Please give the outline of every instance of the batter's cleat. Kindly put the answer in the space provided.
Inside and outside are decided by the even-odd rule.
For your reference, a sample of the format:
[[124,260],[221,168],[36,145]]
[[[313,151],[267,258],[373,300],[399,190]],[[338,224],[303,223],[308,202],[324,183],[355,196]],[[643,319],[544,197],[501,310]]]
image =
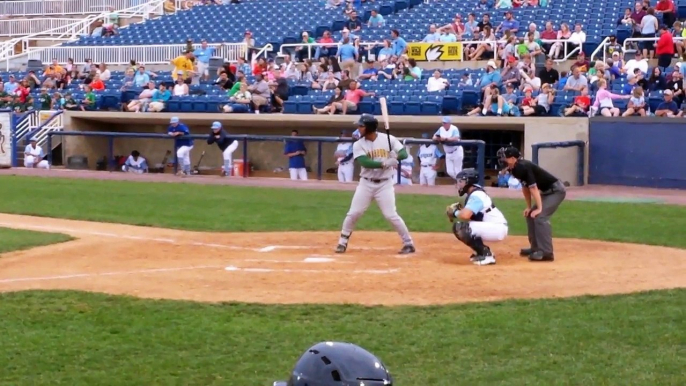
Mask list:
[[409,245],[404,245],[400,251],[399,250],[398,254],[409,254],[414,253],[416,252],[415,247],[411,244],[407,244]]
[[470,257],[470,261],[473,262],[477,261],[478,257],[478,255],[474,253]]
[[337,253],[341,254],[346,252],[347,246],[342,244],[340,244],[336,246],[335,253]]
[[484,255],[482,256],[475,256],[473,263],[480,266],[491,265],[496,264],[495,256],[492,253],[488,247],[486,247],[484,251]]
[[523,257],[527,257],[531,256],[534,252],[534,250],[530,248],[520,249],[520,256]]
[[544,253],[540,251],[537,251],[532,253],[529,257],[529,261],[536,262],[550,262],[554,261],[554,254],[551,253],[549,254]]

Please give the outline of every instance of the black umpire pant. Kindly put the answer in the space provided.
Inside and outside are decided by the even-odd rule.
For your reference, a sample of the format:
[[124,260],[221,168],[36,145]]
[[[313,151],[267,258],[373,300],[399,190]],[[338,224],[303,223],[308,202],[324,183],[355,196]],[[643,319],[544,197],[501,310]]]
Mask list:
[[[564,200],[566,196],[566,191],[562,181],[557,181],[549,190],[540,192],[543,208],[540,214],[534,218],[528,217],[526,219],[528,231],[528,237],[532,251],[540,251],[547,255],[553,254],[552,228],[550,222],[551,216],[555,213],[559,206]],[[531,210],[536,208],[535,203]]]

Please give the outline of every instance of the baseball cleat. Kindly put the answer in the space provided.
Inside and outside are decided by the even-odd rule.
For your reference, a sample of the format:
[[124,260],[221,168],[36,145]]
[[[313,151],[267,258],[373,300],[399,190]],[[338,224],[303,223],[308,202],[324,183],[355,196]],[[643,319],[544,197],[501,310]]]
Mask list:
[[546,254],[540,251],[537,251],[532,253],[529,257],[529,261],[536,262],[550,262],[554,261],[554,254],[550,253],[551,254]]
[[533,252],[534,254],[534,250],[530,248],[520,249],[520,256],[523,257],[528,257],[532,255]]
[[340,244],[336,246],[335,253],[345,253],[347,248],[347,246],[342,244]]
[[470,257],[470,261],[473,262],[477,261],[479,257],[478,255],[474,253]]
[[473,263],[480,266],[491,265],[496,264],[495,256],[492,253],[488,247],[487,246],[484,250],[484,255],[482,256],[476,256],[474,259]]
[[400,251],[397,253],[402,254],[408,254],[415,253],[415,247],[411,244],[407,244],[409,245],[404,245]]

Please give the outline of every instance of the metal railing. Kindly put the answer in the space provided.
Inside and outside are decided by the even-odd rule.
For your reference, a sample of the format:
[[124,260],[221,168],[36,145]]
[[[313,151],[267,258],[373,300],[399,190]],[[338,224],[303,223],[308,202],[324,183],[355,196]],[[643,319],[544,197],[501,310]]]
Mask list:
[[[317,50],[318,47],[339,48],[341,44],[339,43],[289,43],[280,45],[279,56],[291,55],[291,51],[285,51],[284,48],[290,48],[294,51],[298,47],[302,47],[307,48],[308,53],[307,58],[312,59]],[[356,46],[362,46],[368,49],[383,44],[382,42],[361,42],[356,44]]]
[[[656,42],[660,39],[657,37],[654,37],[650,38],[628,38],[624,40],[622,47],[624,53],[632,53],[638,51],[636,50],[628,47],[627,43],[636,42],[641,43],[639,42],[644,42],[649,41]],[[673,37],[674,42],[675,41],[682,41],[686,40],[686,38],[680,37]]]
[[[94,63],[104,62],[110,65],[128,65],[133,58],[140,63],[149,65],[154,64],[169,64],[171,60],[180,55],[187,48],[186,44],[176,44],[172,45],[147,45],[125,46],[61,46],[37,48],[31,48],[27,50],[28,58],[48,62],[55,58],[61,63],[66,63],[68,58],[72,58],[75,64],[84,64],[86,59],[92,59]],[[224,44],[210,44],[210,46],[216,47],[215,56],[222,57],[234,63],[240,57],[247,57],[246,43],[226,43]],[[197,48],[201,45],[193,45]]]
[[[47,141],[48,149],[52,149],[53,136],[61,136],[103,137],[108,139],[108,170],[114,170],[114,138],[131,138],[173,140],[191,138],[197,140],[206,140],[208,135],[193,135],[181,137],[172,137],[166,134],[135,133],[101,132],[57,131],[47,132]],[[324,154],[322,148],[322,143],[331,143],[354,142],[352,138],[308,136],[298,136],[297,139],[306,142],[315,142],[317,146],[317,179],[321,181],[323,173],[323,161]],[[248,142],[281,142],[294,139],[290,136],[256,135],[228,135],[228,137],[242,142],[243,164],[248,166]],[[477,148],[477,168],[480,178],[480,184],[484,186],[485,178],[485,142],[480,140],[466,140],[447,144]],[[433,144],[434,140],[407,138],[402,141],[406,144]],[[248,177],[249,169],[244,166],[242,178]],[[48,154],[48,161],[52,166],[52,153],[51,150]],[[175,157],[175,173],[178,163],[178,157]],[[400,181],[400,169],[398,169],[398,184]]]
[[[558,63],[563,62],[567,60],[572,57],[575,53],[582,52],[583,43],[578,45],[577,47],[570,51],[568,44],[564,43],[570,43],[568,39],[542,39],[541,42],[548,44],[562,43],[562,50],[563,54],[561,59],[554,59],[554,61]],[[551,47],[552,49],[552,44]]]
[[10,19],[0,20],[0,37],[10,37],[20,35],[31,35],[44,32],[42,31],[51,31],[60,29],[75,23],[75,19],[71,18],[35,18],[31,19]]
[[127,9],[141,4],[144,0],[13,0],[13,1],[0,1],[0,15],[15,17],[28,16],[70,15],[75,15],[101,13],[109,10],[111,6],[115,10]]
[[609,37],[605,37],[607,38],[603,39],[596,49],[592,52],[589,58],[589,59],[592,63],[595,59],[595,56],[602,52],[602,61],[605,62],[607,58],[606,56],[606,52],[605,48],[609,42]]
[[[51,111],[46,113],[52,113],[47,120],[46,120],[33,132],[28,135],[37,141],[37,145],[43,147],[47,142],[47,137],[50,132],[58,131],[62,131],[64,127],[63,122],[63,111]],[[49,148],[46,151],[46,153],[53,149]],[[41,111],[42,114],[47,112]]]
[[38,111],[31,111],[21,118],[21,120],[15,125],[13,137],[19,140],[26,136],[30,132],[40,125]]

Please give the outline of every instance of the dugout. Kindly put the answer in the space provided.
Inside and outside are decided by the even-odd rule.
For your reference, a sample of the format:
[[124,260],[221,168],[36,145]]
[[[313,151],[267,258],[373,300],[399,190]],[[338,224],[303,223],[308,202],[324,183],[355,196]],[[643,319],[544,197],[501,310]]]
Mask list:
[[[301,135],[337,137],[342,130],[353,132],[356,115],[333,115],[239,114],[175,113],[143,114],[112,112],[90,112],[66,111],[64,119],[65,131],[89,131],[118,132],[124,135],[114,141],[114,155],[124,155],[135,149],[140,151],[153,164],[162,160],[165,153],[173,147],[173,141],[125,138],[126,133],[166,133],[169,120],[172,116],[177,116],[190,127],[192,134],[206,134],[213,121],[220,121],[231,134],[280,135],[289,136],[292,129],[297,129]],[[486,169],[494,171],[496,166],[495,154],[499,148],[510,143],[519,147],[527,158],[531,158],[531,145],[536,143],[581,140],[588,141],[588,120],[583,118],[564,118],[474,117],[452,116],[453,124],[460,128],[464,139],[478,139],[486,142]],[[287,171],[274,175],[275,168],[287,168],[282,142],[248,142],[248,157],[256,176],[287,177]],[[108,153],[108,141],[104,138],[70,136],[62,138],[54,146],[64,159],[76,154],[88,156],[90,169],[95,169],[95,162]],[[575,149],[542,150],[538,157],[541,164],[564,180],[574,185],[577,180],[577,154]],[[421,138],[422,133],[433,134],[441,124],[441,116],[390,116],[391,134],[401,137]],[[201,165],[218,169],[221,165],[221,155],[216,146],[209,146],[202,141],[196,141],[192,154],[192,163],[196,165],[202,152],[207,152]],[[322,166],[324,170],[334,167],[335,143],[322,143]],[[307,164],[314,172],[317,162],[317,143],[305,143],[308,149]],[[476,153],[465,147],[465,167],[473,166]],[[233,158],[242,158],[242,147],[240,145]],[[309,178],[317,178],[313,172]],[[411,152],[416,153],[416,146]]]

